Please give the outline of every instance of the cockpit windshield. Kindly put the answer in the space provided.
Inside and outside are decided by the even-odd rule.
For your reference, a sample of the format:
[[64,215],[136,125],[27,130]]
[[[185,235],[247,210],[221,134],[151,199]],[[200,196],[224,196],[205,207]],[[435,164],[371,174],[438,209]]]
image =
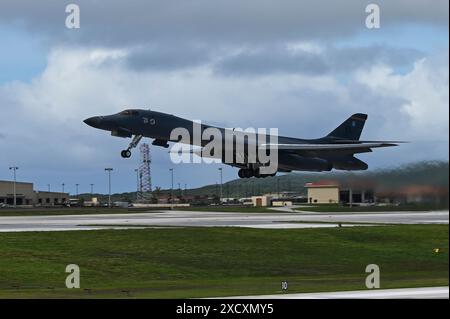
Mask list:
[[139,115],[139,112],[135,110],[126,110],[119,113],[121,115],[131,116],[135,116]]

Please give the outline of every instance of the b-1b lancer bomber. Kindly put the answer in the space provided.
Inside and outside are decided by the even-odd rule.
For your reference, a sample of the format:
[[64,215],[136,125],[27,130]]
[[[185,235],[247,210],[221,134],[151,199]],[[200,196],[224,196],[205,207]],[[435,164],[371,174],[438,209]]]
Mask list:
[[[270,134],[264,136],[261,143],[256,143],[256,140],[261,141],[257,133],[254,139],[244,137],[244,147],[236,147],[236,136],[232,138],[232,143],[228,143],[227,136],[243,134],[235,130],[206,125],[169,114],[149,110],[137,109],[128,109],[116,114],[104,116],[97,116],[86,119],[85,123],[95,128],[110,131],[111,135],[126,138],[133,138],[128,147],[120,153],[123,158],[131,158],[131,150],[136,147],[144,136],[153,139],[152,145],[168,148],[170,142],[176,142],[205,149],[217,134],[208,134],[215,130],[221,137],[216,145],[223,146],[224,150],[217,155],[220,162],[239,168],[238,176],[242,178],[274,176],[277,172],[306,171],[357,170],[366,170],[368,165],[354,156],[354,154],[372,152],[373,148],[396,146],[401,142],[360,140],[361,133],[368,115],[359,113],[354,114],[326,136],[315,139],[304,139],[280,136],[276,136],[274,143]],[[267,162],[262,161],[263,155],[276,154],[276,168],[267,171]],[[185,132],[190,136],[186,139],[180,138],[179,132]],[[253,143],[257,153],[253,158],[250,153]],[[204,157],[214,157],[214,153],[207,155],[200,153]],[[231,160],[225,157],[231,153]],[[202,138],[196,139],[196,134]]]

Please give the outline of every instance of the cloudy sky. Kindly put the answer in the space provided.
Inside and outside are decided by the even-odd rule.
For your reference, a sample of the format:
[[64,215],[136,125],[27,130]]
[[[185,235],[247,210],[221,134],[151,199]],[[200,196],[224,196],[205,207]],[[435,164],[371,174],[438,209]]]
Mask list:
[[[325,135],[352,113],[361,112],[370,114],[362,137],[366,139],[408,140],[410,144],[358,156],[374,169],[427,159],[448,159],[449,108],[449,57],[448,0],[402,0],[376,1],[381,10],[381,28],[366,29],[366,5],[374,1],[229,0],[225,1],[198,0],[188,1],[155,0],[151,1],[72,1],[80,6],[80,29],[69,29],[65,26],[67,2],[55,0],[26,1],[20,0],[1,0],[0,8],[0,179],[12,179],[8,166],[17,165],[19,180],[33,181],[38,189],[46,190],[49,183],[53,190],[60,190],[62,182],[74,194],[76,182],[80,184],[80,192],[87,192],[93,182],[96,191],[106,192],[106,175],[103,168],[113,166],[113,191],[135,191],[134,169],[138,164],[137,151],[130,160],[121,159],[120,152],[130,142],[86,126],[81,120],[94,115],[115,113],[127,107],[148,108],[227,127],[277,127],[281,135],[310,138]],[[175,167],[175,183],[194,187],[218,181],[217,165],[182,164]],[[170,187],[169,169],[172,165],[165,149],[152,147],[153,185]],[[236,178],[236,169],[224,168],[225,180]]]

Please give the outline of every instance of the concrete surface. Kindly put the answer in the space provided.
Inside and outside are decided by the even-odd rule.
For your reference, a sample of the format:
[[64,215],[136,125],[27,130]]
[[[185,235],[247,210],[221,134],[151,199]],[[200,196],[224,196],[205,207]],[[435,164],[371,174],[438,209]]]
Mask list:
[[[53,231],[76,230],[109,229],[123,229],[127,227],[148,227],[152,226],[157,227],[171,226],[186,227],[212,227],[216,226],[266,228],[306,228],[329,227],[338,227],[338,223],[356,223],[360,222],[367,223],[384,223],[420,224],[449,224],[449,211],[418,212],[352,213],[319,213],[310,214],[300,213],[284,213],[276,211],[272,213],[239,213],[217,212],[173,211],[165,211],[158,213],[119,214],[44,216],[22,216],[0,217],[0,232],[33,231]],[[343,224],[344,228],[353,225]]]
[[331,292],[315,293],[278,294],[272,295],[244,296],[228,297],[225,299],[410,299],[414,298],[419,299],[449,299],[449,287],[428,287],[426,288],[415,288],[393,289],[376,289],[356,291]]

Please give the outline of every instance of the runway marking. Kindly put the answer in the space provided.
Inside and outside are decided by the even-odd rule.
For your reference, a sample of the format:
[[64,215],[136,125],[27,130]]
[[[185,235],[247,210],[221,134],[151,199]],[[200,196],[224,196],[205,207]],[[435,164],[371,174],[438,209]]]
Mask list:
[[119,225],[121,230],[128,225],[147,227],[173,226],[182,227],[242,227],[272,229],[314,228],[323,227],[321,228],[337,227],[340,223],[343,227],[358,226],[379,226],[383,224],[448,224],[449,211],[429,212],[370,214],[315,214],[307,215],[296,213],[283,213],[279,212],[269,213],[206,212],[185,211],[167,211],[159,213],[114,214],[80,215],[34,216],[16,216],[0,217],[0,232],[35,231],[93,230],[100,229],[116,229]]
[[230,297],[225,297],[225,299],[402,299],[421,298],[444,299],[449,299],[449,287],[426,287],[424,288],[411,288],[389,289],[378,289],[366,290],[352,291],[332,292],[312,293],[277,294],[273,295],[236,296]]

